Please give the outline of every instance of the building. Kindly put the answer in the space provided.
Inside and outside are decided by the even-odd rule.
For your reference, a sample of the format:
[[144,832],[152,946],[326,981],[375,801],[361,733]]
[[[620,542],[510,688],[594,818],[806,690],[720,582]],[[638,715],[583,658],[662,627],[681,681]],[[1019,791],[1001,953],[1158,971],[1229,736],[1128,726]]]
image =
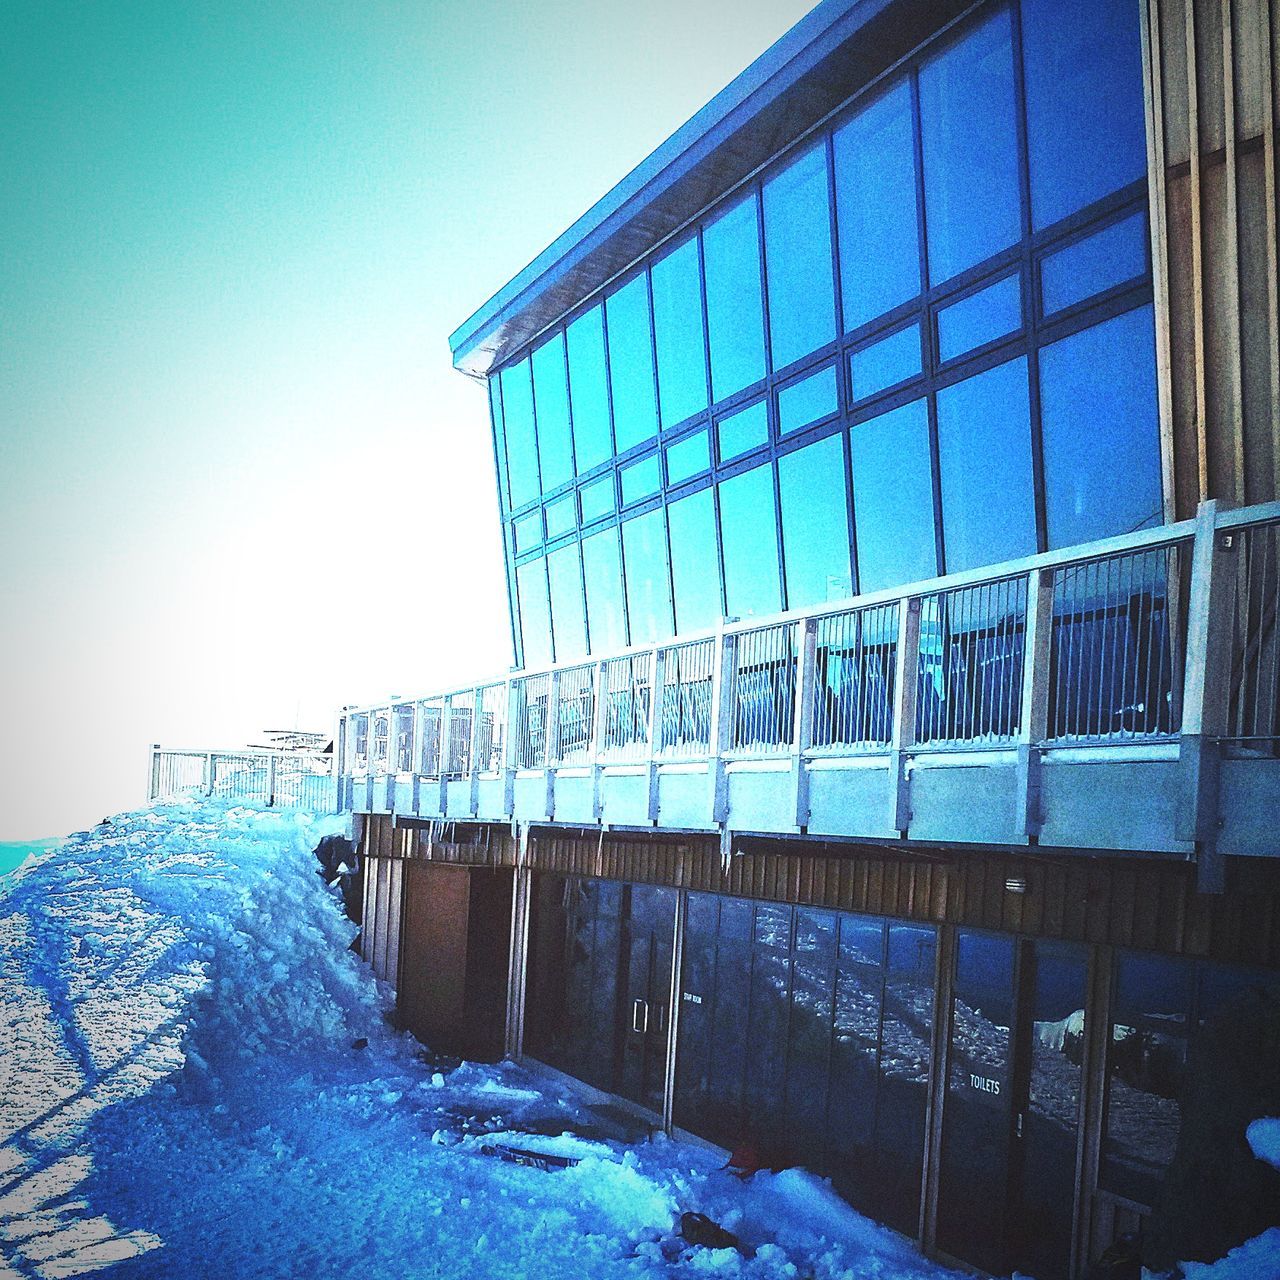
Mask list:
[[[1255,1096],[1230,1076],[1231,1044],[1273,1033],[1280,990],[1280,644],[1280,325],[1277,318],[1276,69],[1280,32],[1263,0],[825,0],[451,336],[455,366],[489,385],[517,668],[488,685],[344,714],[341,793],[362,820],[366,956],[398,989],[404,1021],[433,1042],[537,1058],[674,1129],[826,1173],[854,1203],[943,1256],[1001,1273],[1077,1278],[1121,1235],[1137,1231],[1147,1260],[1236,1243],[1257,1226],[1256,1205],[1196,1181],[1194,1133],[1225,1125],[1233,1160]],[[1205,1071],[1225,1082],[1214,1109],[1203,1105]],[[1187,1199],[1211,1208],[1194,1239]]]

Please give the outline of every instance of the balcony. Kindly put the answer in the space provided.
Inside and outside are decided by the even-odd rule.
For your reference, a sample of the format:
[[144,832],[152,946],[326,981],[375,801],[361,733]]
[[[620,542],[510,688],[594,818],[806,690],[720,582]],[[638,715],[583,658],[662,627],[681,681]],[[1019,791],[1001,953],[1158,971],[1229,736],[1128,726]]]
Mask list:
[[536,671],[429,698],[344,711],[341,724],[339,796],[347,808],[417,818],[720,833],[727,854],[734,832],[877,841],[1198,855],[1203,887],[1220,887],[1223,856],[1280,853],[1272,831],[1280,803],[1280,503],[1223,513],[1207,502],[1194,520],[873,594],[808,611],[726,625],[710,634]]

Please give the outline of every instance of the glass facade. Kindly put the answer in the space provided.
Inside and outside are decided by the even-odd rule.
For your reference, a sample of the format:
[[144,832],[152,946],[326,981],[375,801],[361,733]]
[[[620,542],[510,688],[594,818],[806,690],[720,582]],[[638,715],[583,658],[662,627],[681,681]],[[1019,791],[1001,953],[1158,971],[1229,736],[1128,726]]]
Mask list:
[[[750,179],[499,372],[490,391],[504,515],[518,536],[509,542],[524,666],[580,653],[578,621],[606,609],[600,593],[613,592],[613,626],[586,627],[590,653],[605,653],[603,637],[634,644],[713,626],[721,614],[754,616],[1106,537],[1162,521],[1137,0],[1082,0],[1065,32],[1050,0],[1012,0],[983,7]],[[603,528],[620,530],[620,578],[601,571],[590,603],[585,555],[579,599],[560,638],[540,600],[546,578],[524,569]],[[581,532],[566,516],[577,504]]]

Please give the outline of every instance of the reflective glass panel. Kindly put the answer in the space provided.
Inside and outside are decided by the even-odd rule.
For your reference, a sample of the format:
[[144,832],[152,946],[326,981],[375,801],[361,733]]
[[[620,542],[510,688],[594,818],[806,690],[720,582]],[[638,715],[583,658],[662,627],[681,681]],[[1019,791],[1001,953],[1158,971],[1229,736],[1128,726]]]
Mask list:
[[865,592],[931,577],[937,573],[928,419],[925,401],[918,400],[851,428],[850,435],[859,590]]
[[794,609],[825,601],[843,599],[852,595],[843,435],[833,435],[779,459],[778,465],[788,609]]
[[680,633],[712,627],[721,619],[720,579],[715,538],[715,518],[712,489],[707,488],[673,503],[668,509],[671,552],[671,565],[674,588],[676,631]]
[[700,430],[695,434],[668,447],[666,451],[667,481],[669,486],[674,486],[691,477],[706,472],[710,467],[709,445],[707,433]]
[[1115,286],[1144,275],[1147,267],[1147,220],[1145,212],[1138,212],[1058,251],[1042,261],[1040,271],[1043,311],[1047,315],[1066,308]]
[[858,401],[870,398],[889,388],[920,375],[921,363],[920,328],[918,324],[912,324],[852,354],[850,360],[853,400]]
[[914,137],[910,85],[905,80],[843,126],[834,135],[837,210],[845,330],[855,329],[918,294],[921,289]]
[[800,429],[835,413],[840,408],[835,366],[828,366],[816,373],[780,391],[778,397],[779,433],[784,434]]
[[534,425],[532,388],[528,361],[524,360],[502,371],[500,378],[502,391],[510,489],[513,509],[521,507],[539,496],[538,456]]
[[591,647],[595,654],[607,653],[626,646],[626,634],[618,535],[617,529],[609,528],[583,540],[582,552]]
[[573,660],[585,656],[587,650],[585,624],[583,609],[579,544],[575,541],[548,554],[547,559],[556,660],[560,662]]
[[754,193],[704,228],[703,244],[713,401],[718,401],[763,378],[765,371],[764,333],[757,205]]
[[717,428],[719,455],[722,462],[766,444],[769,436],[767,404],[760,401],[720,421]]
[[1026,357],[1021,357],[940,391],[937,398],[938,436],[946,571],[955,572],[1035,553],[1037,546],[1030,426],[1030,406]]
[[930,282],[937,285],[1018,241],[1021,230],[1015,101],[1009,12],[999,9],[945,52],[924,65],[919,75]]
[[937,321],[939,356],[945,362],[1018,330],[1022,326],[1020,277],[1013,274],[939,311]]
[[836,979],[837,919],[834,913],[796,909],[791,987],[785,1105],[787,1142],[792,1150],[822,1152],[826,1144],[826,1116],[830,1061],[833,1033],[832,1010]]
[[1035,229],[1043,228],[1145,175],[1147,165],[1140,39],[1140,17],[1138,0],[1079,0],[1071,6],[1070,21],[1064,21],[1060,0],[1022,0],[1022,44],[1024,56],[1032,214]]
[[628,505],[659,492],[661,485],[658,457],[653,454],[620,470],[623,505]]
[[514,534],[515,550],[517,554],[527,551],[538,545],[543,541],[542,527],[542,511],[538,510],[514,522]]
[[729,616],[742,617],[779,612],[781,608],[781,593],[778,569],[778,553],[772,465],[766,464],[725,481],[718,486],[727,610]]
[[763,201],[771,345],[773,369],[778,370],[835,338],[834,287],[830,218],[830,198],[826,148],[818,144],[763,185]]
[[631,644],[640,644],[671,635],[671,606],[668,576],[667,549],[663,509],[657,509],[622,523],[622,533]]
[[545,560],[538,558],[516,568],[524,667],[537,667],[549,664],[552,660],[551,632]]
[[580,496],[581,519],[584,524],[613,512],[616,507],[616,502],[613,473],[609,473],[601,478],[581,487]]
[[574,496],[571,492],[564,497],[548,504],[545,509],[546,527],[546,536],[550,540],[576,527],[576,514]]
[[532,364],[538,431],[538,447],[544,493],[551,491],[573,477],[573,464],[563,334],[557,334],[533,353]]
[[651,269],[661,422],[664,427],[673,426],[707,406],[706,364],[703,327],[702,296],[699,274],[698,245],[695,237],[658,262]]
[[657,407],[655,393],[652,340],[647,279],[642,273],[607,299],[605,303],[609,368],[616,447],[619,454],[654,436],[657,431]]
[[610,425],[602,306],[596,306],[568,326],[566,335],[571,395],[573,436],[577,471],[581,474],[606,461],[613,453]]
[[1150,305],[1112,319],[1042,349],[1040,356],[1041,407],[1048,545],[1051,550],[1159,524],[1163,517],[1156,401],[1154,338]]

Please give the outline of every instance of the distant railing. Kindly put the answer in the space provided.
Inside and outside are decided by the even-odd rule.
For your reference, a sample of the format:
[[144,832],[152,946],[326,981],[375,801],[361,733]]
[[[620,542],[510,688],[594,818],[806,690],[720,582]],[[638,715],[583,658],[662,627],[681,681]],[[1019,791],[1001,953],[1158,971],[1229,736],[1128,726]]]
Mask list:
[[290,751],[253,748],[227,751],[172,750],[154,744],[151,749],[148,796],[150,802],[178,800],[184,797],[203,796],[264,802],[269,805],[332,812],[338,807],[334,754]]

